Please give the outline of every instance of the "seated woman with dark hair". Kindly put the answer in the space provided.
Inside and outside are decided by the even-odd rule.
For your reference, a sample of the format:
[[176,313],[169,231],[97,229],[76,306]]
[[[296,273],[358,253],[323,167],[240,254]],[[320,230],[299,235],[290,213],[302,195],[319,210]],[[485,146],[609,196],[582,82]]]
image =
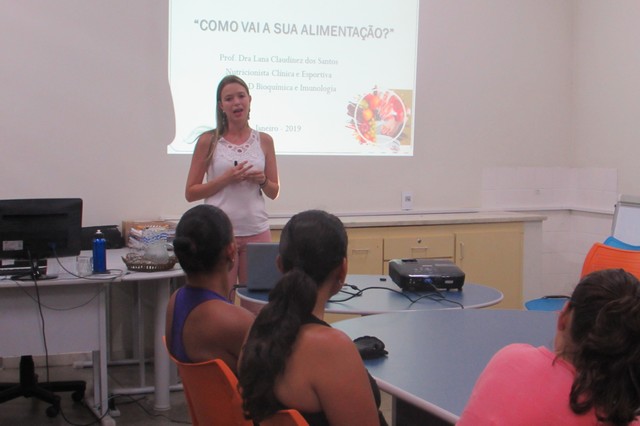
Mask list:
[[292,217],[282,231],[279,247],[278,265],[284,274],[269,296],[269,302],[259,313],[249,334],[241,355],[238,372],[245,413],[247,417],[259,422],[281,409],[290,408],[298,410],[311,425],[373,425],[386,424],[379,412],[379,390],[365,368],[356,346],[346,334],[329,326],[323,319],[326,302],[342,288],[347,272],[347,234],[339,218],[318,210],[302,212]]
[[553,353],[544,347],[537,348],[524,344],[513,344],[505,347],[494,356],[480,376],[457,425],[619,425],[640,424],[636,418],[640,405],[640,284],[634,276],[620,269],[610,269],[591,273],[582,279],[559,315]]
[[187,277],[187,284],[175,291],[171,297],[167,308],[165,333],[170,353],[178,360],[184,362],[201,362],[217,358],[223,360],[235,373],[238,358],[244,339],[254,319],[254,315],[247,310],[231,303],[227,296],[232,288],[228,278],[228,272],[234,261],[236,248],[231,224],[225,213],[218,208],[210,205],[199,205],[189,210],[183,215],[176,228],[176,235],[173,243],[176,256]]

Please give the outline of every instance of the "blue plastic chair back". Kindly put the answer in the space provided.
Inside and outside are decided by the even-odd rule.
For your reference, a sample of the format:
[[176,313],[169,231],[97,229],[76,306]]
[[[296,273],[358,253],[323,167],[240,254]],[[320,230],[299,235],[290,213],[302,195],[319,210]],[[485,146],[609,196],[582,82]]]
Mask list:
[[525,303],[525,307],[527,310],[546,311],[560,311],[569,299],[569,297],[565,296],[557,296],[553,297],[545,296],[540,298],[531,300]]
[[616,248],[627,250],[631,250],[640,251],[640,246],[632,245],[624,242],[612,236],[610,236],[604,241],[604,245],[605,245]]

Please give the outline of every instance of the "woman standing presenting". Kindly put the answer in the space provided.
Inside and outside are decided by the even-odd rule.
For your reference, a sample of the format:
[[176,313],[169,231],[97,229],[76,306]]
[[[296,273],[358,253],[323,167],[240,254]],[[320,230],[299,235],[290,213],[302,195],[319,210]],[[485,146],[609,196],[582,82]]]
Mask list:
[[217,128],[202,134],[198,139],[193,155],[187,180],[185,192],[186,200],[190,202],[203,199],[205,203],[219,207],[228,215],[233,225],[238,251],[233,267],[229,272],[230,284],[246,283],[246,244],[250,242],[270,242],[271,238],[263,194],[273,200],[279,196],[279,181],[273,140],[270,135],[252,129],[248,124],[251,102],[251,98],[247,84],[238,76],[230,75],[223,78],[218,85],[216,99],[216,110]]

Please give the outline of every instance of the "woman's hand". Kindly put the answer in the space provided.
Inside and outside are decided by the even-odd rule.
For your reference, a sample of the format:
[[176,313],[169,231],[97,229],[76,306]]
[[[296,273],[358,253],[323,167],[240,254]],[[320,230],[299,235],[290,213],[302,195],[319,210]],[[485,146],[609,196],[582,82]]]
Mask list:
[[260,172],[251,171],[253,165],[248,163],[246,160],[239,163],[232,168],[227,172],[231,184],[248,180],[252,181],[254,180],[253,175],[257,174],[264,174]]
[[266,176],[264,172],[260,171],[249,171],[251,172],[246,173],[246,180],[250,181],[257,184],[258,185],[262,184],[266,182]]

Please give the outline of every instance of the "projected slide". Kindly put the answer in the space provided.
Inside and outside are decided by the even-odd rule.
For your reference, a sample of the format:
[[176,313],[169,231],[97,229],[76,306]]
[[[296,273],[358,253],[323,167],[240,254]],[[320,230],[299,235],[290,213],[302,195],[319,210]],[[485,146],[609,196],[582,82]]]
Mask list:
[[208,0],[170,1],[169,43],[169,78],[176,118],[176,135],[167,152],[192,154],[198,134],[215,126],[215,93],[219,79],[229,74],[238,75],[248,83],[252,100],[250,126],[273,135],[277,154],[308,155],[376,155],[409,156],[413,154],[414,140],[413,134],[418,30],[418,0],[391,1],[387,0],[324,0],[313,2],[294,0],[273,1],[255,0],[240,0],[221,3]]

